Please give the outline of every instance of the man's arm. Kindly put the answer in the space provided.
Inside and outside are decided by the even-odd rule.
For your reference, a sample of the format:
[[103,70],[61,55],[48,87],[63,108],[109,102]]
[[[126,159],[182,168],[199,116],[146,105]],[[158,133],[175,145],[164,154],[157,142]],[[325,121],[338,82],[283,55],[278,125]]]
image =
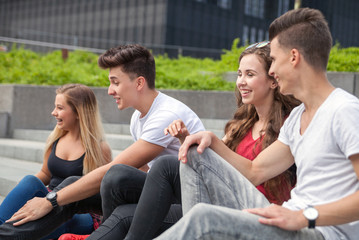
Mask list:
[[286,170],[294,163],[294,159],[290,151],[290,148],[286,145],[277,140],[265,149],[252,161],[249,160],[241,156],[230,149],[212,132],[204,131],[186,137],[186,138],[179,151],[179,158],[183,163],[187,162],[187,152],[190,146],[198,143],[197,152],[201,154],[208,146],[233,166],[256,186],[278,175]]
[[[79,180],[57,192],[57,200],[59,205],[61,206],[87,198],[99,192],[102,179],[108,170],[115,164],[126,164],[138,168],[148,163],[163,151],[164,147],[144,141],[140,139],[119,154],[112,162],[107,164],[92,171],[81,178]],[[34,198],[26,203],[19,211],[12,216],[8,221],[14,221],[21,220],[13,224],[15,226],[20,225],[40,218],[44,216],[52,210],[53,208],[49,201],[44,198]]]
[[[327,226],[344,224],[359,220],[359,191],[354,193],[337,201],[323,205],[313,206],[319,211],[319,215],[316,221],[316,226]],[[261,223],[276,226],[288,230],[298,230],[308,226],[308,221],[303,214],[303,210],[296,211],[292,211],[283,207],[275,205],[268,206],[270,207],[259,209],[247,209],[248,212],[265,217],[259,220]],[[359,178],[359,154],[356,154],[349,157],[356,173],[358,180]]]

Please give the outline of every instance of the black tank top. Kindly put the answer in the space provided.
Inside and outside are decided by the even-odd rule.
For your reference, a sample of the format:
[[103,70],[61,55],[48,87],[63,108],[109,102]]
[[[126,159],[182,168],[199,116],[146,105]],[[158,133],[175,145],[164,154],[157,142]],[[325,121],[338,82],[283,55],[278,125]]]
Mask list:
[[83,174],[83,162],[85,154],[85,153],[79,158],[75,160],[70,161],[64,160],[60,158],[55,155],[57,143],[58,143],[59,139],[54,142],[54,143],[52,147],[52,150],[48,159],[48,168],[52,176],[48,187],[52,190],[58,185],[65,179],[68,177],[73,176],[82,176]]

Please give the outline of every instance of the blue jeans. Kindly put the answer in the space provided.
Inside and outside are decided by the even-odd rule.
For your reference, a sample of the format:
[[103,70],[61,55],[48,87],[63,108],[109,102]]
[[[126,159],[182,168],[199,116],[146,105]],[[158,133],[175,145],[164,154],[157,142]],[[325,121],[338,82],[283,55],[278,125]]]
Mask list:
[[180,169],[182,192],[182,200],[184,217],[172,227],[161,235],[157,239],[255,239],[293,239],[302,240],[307,239],[320,240],[324,239],[320,232],[314,229],[304,229],[297,231],[287,231],[276,227],[260,224],[257,216],[240,210],[247,208],[265,207],[270,204],[266,198],[240,173],[211,149],[207,149],[201,154],[197,154],[196,146],[191,148],[188,154],[188,160],[187,164],[181,164]]
[[91,235],[87,240],[96,239],[106,240],[119,239],[151,239],[158,235],[170,227],[181,218],[182,212],[180,202],[181,195],[180,191],[179,168],[179,163],[174,156],[163,156],[155,162],[148,174],[129,166],[120,164],[112,167],[106,174],[102,180],[101,187],[102,206],[105,220],[101,226],[95,231]]
[[[17,211],[29,200],[35,197],[45,197],[48,192],[46,186],[42,183],[40,179],[32,175],[29,175],[24,177],[6,197],[2,203],[0,207],[0,217],[1,225],[8,219]],[[89,234],[93,231],[93,222],[92,218],[90,214],[76,214],[68,221],[60,226],[44,239],[53,238],[57,238],[64,233]]]

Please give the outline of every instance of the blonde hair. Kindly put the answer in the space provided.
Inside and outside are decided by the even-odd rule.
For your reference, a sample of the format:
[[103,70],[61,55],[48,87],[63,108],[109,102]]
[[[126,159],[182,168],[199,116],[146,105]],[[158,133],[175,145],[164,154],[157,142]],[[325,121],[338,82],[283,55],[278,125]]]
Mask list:
[[[67,103],[72,109],[74,113],[78,116],[80,129],[80,135],[81,141],[85,150],[85,155],[83,163],[83,174],[86,174],[95,169],[107,163],[104,155],[103,154],[101,144],[105,141],[105,137],[96,98],[92,90],[87,86],[80,84],[66,84],[56,90],[56,94],[63,94]],[[66,134],[66,131],[55,126],[54,130],[52,131],[47,140],[45,148],[45,154],[51,149],[54,142]]]

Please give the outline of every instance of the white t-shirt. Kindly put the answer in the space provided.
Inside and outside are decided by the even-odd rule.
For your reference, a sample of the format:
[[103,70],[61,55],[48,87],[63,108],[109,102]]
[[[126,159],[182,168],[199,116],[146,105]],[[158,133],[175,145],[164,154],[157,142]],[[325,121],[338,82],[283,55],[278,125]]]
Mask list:
[[[292,209],[303,209],[310,205],[314,206],[336,201],[359,190],[359,182],[350,160],[348,158],[352,155],[359,153],[359,99],[341,89],[337,88],[332,92],[321,106],[320,106],[303,135],[300,134],[300,122],[302,114],[305,109],[304,103],[294,109],[284,124],[279,135],[279,141],[289,146],[297,166],[297,183],[295,188],[291,192],[291,199],[287,202],[283,203],[283,206]],[[334,226],[316,227],[323,235],[327,239],[355,239],[359,238],[359,221],[346,224]]]
[[164,134],[164,129],[175,120],[180,119],[184,122],[190,134],[205,130],[205,129],[201,121],[195,113],[187,106],[183,103],[171,97],[159,92],[146,116],[140,118],[141,113],[137,110],[133,113],[131,120],[130,127],[131,134],[135,141],[141,139],[154,144],[161,146],[165,148],[155,159],[148,163],[148,166],[151,167],[154,161],[160,156],[168,154],[177,155],[180,145],[179,140],[169,134],[167,135]]

